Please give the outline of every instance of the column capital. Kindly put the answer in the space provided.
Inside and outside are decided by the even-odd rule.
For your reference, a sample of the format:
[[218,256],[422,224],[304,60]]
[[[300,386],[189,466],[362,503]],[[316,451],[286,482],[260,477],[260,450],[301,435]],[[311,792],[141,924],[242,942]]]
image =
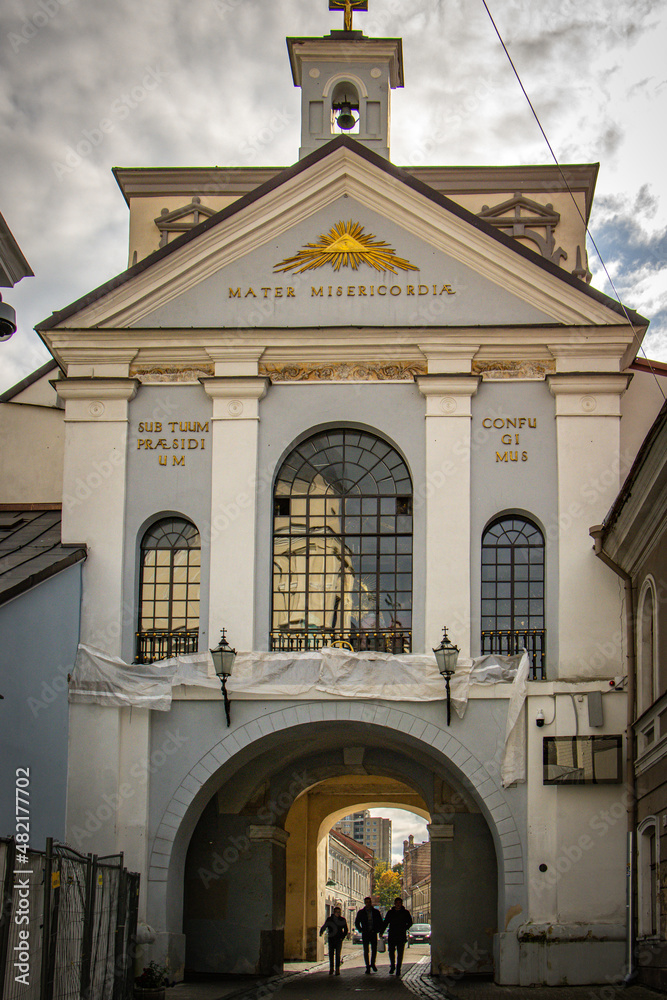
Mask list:
[[250,825],[247,830],[248,836],[251,841],[268,843],[285,848],[289,836],[288,832],[281,828],[273,826]]
[[127,421],[127,406],[137,393],[140,383],[136,378],[115,377],[107,378],[73,377],[50,381],[61,400],[66,402],[66,420],[87,421]]
[[429,834],[429,838],[431,842],[451,841],[454,837],[454,828],[453,824],[427,824],[427,830]]
[[259,419],[259,402],[267,392],[270,382],[269,378],[261,376],[219,376],[199,379],[205,391],[213,400],[213,420],[228,419]]
[[620,398],[626,390],[632,377],[628,373],[564,373],[547,376],[547,382],[550,391],[556,400],[556,416],[577,416],[620,417]]
[[426,417],[471,417],[471,398],[477,392],[481,377],[467,374],[435,374],[415,377],[419,390],[426,399]]

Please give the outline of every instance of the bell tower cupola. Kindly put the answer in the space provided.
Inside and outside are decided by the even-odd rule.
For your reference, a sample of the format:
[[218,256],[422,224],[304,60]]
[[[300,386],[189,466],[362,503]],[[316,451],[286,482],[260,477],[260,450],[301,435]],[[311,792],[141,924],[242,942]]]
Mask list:
[[340,134],[347,134],[384,157],[389,159],[390,107],[391,90],[403,86],[402,39],[366,37],[361,30],[354,30],[352,24],[353,12],[368,10],[368,0],[329,0],[329,10],[343,12],[343,28],[321,38],[288,38],[287,42],[295,86],[302,88],[302,96],[300,160]]

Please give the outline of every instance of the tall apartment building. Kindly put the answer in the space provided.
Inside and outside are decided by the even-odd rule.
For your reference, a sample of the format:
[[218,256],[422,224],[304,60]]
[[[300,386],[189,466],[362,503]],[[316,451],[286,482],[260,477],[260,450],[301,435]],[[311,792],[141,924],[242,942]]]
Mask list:
[[363,810],[346,816],[333,827],[357,842],[373,849],[375,853],[376,861],[385,861],[390,867],[392,862],[392,821],[387,818],[371,816],[369,810]]

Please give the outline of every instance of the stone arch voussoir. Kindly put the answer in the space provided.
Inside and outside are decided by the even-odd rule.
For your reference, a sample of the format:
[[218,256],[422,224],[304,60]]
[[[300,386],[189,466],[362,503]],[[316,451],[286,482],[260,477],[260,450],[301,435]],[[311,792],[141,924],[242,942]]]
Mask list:
[[481,761],[448,730],[427,722],[402,708],[357,701],[341,702],[324,701],[302,703],[287,709],[278,709],[235,729],[226,735],[194,765],[175,791],[163,814],[150,850],[149,882],[168,882],[174,842],[183,819],[203,785],[222,766],[243,749],[265,736],[300,725],[329,721],[358,721],[395,730],[423,743],[440,754],[457,769],[482,806],[499,848],[498,864],[506,886],[514,889],[525,882],[523,850],[518,829],[503,790]]

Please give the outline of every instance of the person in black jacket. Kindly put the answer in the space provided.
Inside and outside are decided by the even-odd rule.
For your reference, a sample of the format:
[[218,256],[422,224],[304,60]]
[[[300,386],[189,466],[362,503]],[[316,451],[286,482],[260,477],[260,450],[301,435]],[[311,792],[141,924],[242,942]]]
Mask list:
[[382,927],[382,934],[388,928],[388,948],[390,960],[389,974],[401,975],[401,968],[404,950],[407,937],[407,932],[413,921],[410,913],[403,905],[402,897],[396,897],[394,907],[387,911]]
[[340,976],[340,967],[342,943],[349,931],[346,919],[341,914],[341,906],[335,906],[333,913],[325,921],[320,930],[320,937],[326,929],[328,933],[328,943],[330,967],[329,975],[334,975],[334,959],[335,961],[335,974]]
[[364,897],[365,906],[356,913],[355,926],[362,936],[363,953],[366,966],[366,973],[370,975],[371,969],[377,973],[376,961],[378,933],[381,933],[383,921],[379,910],[373,906],[371,897]]

